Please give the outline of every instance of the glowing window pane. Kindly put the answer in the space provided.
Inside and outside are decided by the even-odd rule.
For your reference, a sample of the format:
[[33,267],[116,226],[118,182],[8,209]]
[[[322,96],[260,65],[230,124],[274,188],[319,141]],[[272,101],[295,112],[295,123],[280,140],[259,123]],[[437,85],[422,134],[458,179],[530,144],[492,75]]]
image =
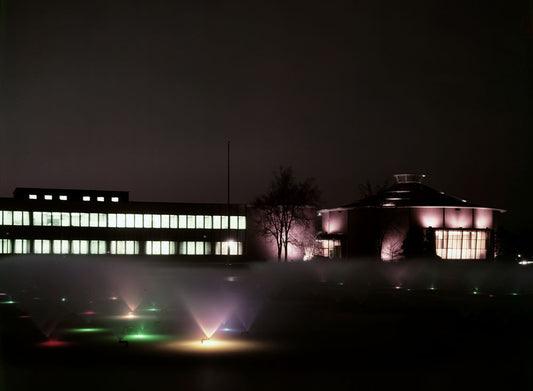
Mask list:
[[37,254],[42,254],[42,240],[34,240],[34,253]]
[[53,240],[52,248],[52,252],[55,254],[68,254],[69,250],[69,242],[66,240]]
[[161,252],[161,243],[159,241],[156,241],[152,242],[152,253],[156,255],[159,255]]
[[80,254],[80,241],[78,240],[73,240],[71,243],[71,250],[72,254]]
[[111,213],[109,214],[108,215],[108,227],[112,228],[116,228],[117,224],[117,218],[116,214],[112,213]]
[[209,242],[205,242],[205,255],[210,255],[211,253],[211,243]]
[[194,229],[195,227],[195,220],[196,222],[195,216],[191,215],[188,215],[187,218],[187,228],[190,229]]
[[29,194],[29,199],[34,200],[36,200],[37,199],[37,195],[35,194]]
[[162,215],[161,218],[161,228],[169,228],[170,226],[170,216],[168,215]]
[[98,227],[98,214],[96,213],[91,213],[89,214],[90,218],[90,227]]
[[117,227],[120,228],[125,228],[126,224],[126,215],[124,214],[117,214]]
[[89,253],[88,249],[89,251],[88,241],[86,240],[80,240],[80,254],[87,254]]
[[53,196],[51,195],[44,195],[44,199],[47,200],[52,200],[53,198]]
[[32,213],[33,217],[33,225],[36,226],[41,226],[42,224],[42,212],[34,212]]
[[241,229],[246,229],[246,216],[238,216],[238,228]]
[[17,254],[25,254],[29,253],[29,247],[30,249],[29,240],[21,239],[15,239],[14,244],[14,253]]
[[89,227],[89,214],[87,213],[80,213],[80,226],[83,227]]
[[169,255],[170,253],[170,243],[167,241],[162,241],[161,244],[161,254],[164,255]]
[[106,254],[106,241],[102,240],[99,240],[98,243],[98,248],[99,254]]
[[204,243],[202,242],[196,242],[196,247],[195,251],[196,255],[203,255],[204,253]]
[[227,229],[228,227],[228,216],[221,216],[221,228],[223,229]]
[[135,219],[134,214],[126,214],[126,227],[129,228],[134,228],[135,226]]
[[126,241],[125,246],[126,254],[130,255],[137,254],[138,254],[138,242],[134,241]]
[[238,229],[238,217],[236,216],[230,216],[230,229]]
[[99,218],[99,227],[106,227],[107,225],[107,215],[104,213],[100,213],[98,214]]
[[83,196],[82,199],[84,201],[90,201],[91,200],[90,196]]
[[89,244],[90,248],[90,254],[99,254],[99,241],[97,240],[91,240]]
[[196,250],[195,242],[187,242],[187,255],[195,255],[195,248]]
[[80,224],[80,214],[76,212],[71,212],[70,214],[71,226],[78,227]]
[[70,214],[67,212],[62,212],[61,215],[61,226],[66,227],[70,226]]
[[65,195],[60,195],[59,198],[61,201],[65,201],[69,198]]
[[12,225],[13,223],[13,215],[12,211],[3,211],[3,225]]
[[212,216],[204,216],[204,228],[207,229],[212,229]]
[[201,229],[204,228],[204,217],[201,215],[197,215],[196,218],[196,227],[197,229]]
[[135,214],[135,228],[143,228],[143,215],[141,214]]
[[22,211],[14,211],[13,214],[13,225],[21,225],[23,224]]
[[161,216],[159,215],[154,215],[156,214],[152,215],[152,220],[153,228],[161,228]]
[[177,215],[170,215],[170,228],[174,229],[178,228],[178,219]]
[[148,255],[152,255],[152,242],[150,241],[146,241],[145,244],[145,253]]
[[0,240],[0,245],[1,253],[4,254],[9,254],[13,251],[12,250],[11,240],[7,239],[4,239]]
[[97,199],[98,202],[104,202],[105,200],[103,196],[98,196]]
[[143,224],[144,228],[152,228],[152,215],[150,214],[145,214],[143,218],[144,220]]
[[111,201],[114,202],[119,202],[119,197],[111,197]]
[[52,224],[52,217],[51,212],[42,212],[42,225],[45,226],[51,226]]
[[179,228],[181,229],[183,229],[187,228],[187,216],[183,215],[179,215]]
[[51,252],[51,241],[49,240],[42,240],[42,253],[45,254],[50,254]]
[[220,229],[221,227],[221,216],[213,216],[213,228],[216,229]]
[[61,226],[61,213],[59,212],[52,212],[52,225],[55,226]]

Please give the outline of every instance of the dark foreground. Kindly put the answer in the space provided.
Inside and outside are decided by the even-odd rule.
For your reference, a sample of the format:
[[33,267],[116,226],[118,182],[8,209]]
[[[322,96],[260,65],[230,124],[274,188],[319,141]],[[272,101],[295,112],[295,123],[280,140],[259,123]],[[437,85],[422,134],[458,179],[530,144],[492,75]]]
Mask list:
[[[62,316],[54,330],[55,339],[65,344],[41,343],[47,341],[32,319],[17,303],[0,304],[1,340],[0,389],[6,390],[200,390],[345,389],[373,390],[378,389],[439,390],[463,389],[533,390],[533,295],[525,291],[515,292],[500,286],[488,291],[466,289],[464,285],[429,287],[413,283],[412,288],[373,283],[372,287],[350,286],[355,282],[346,277],[342,282],[303,279],[292,285],[279,285],[266,294],[248,334],[238,330],[218,331],[213,338],[250,343],[253,349],[196,352],[162,347],[172,345],[173,341],[194,340],[200,346],[197,334],[185,332],[195,326],[184,314],[167,307],[166,312],[150,320],[152,334],[163,336],[160,340],[139,340],[132,335],[123,337],[129,344],[119,343],[111,321],[103,316]],[[77,327],[98,328],[96,333],[68,333]]]

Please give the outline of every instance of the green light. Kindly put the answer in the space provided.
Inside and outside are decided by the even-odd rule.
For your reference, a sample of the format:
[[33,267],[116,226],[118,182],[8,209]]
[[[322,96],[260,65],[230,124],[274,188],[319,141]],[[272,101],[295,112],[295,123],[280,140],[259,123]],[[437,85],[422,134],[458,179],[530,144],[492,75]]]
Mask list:
[[434,288],[436,287],[432,286],[428,289],[431,290],[432,290],[432,291],[436,289]]
[[168,336],[164,335],[160,335],[140,334],[130,334],[132,335],[127,335],[123,337],[123,340],[128,340],[145,341],[149,342],[158,341],[164,340],[169,338]]
[[73,328],[68,330],[71,332],[80,333],[95,333],[107,331],[103,328]]
[[342,282],[338,282],[337,285],[342,286],[345,284]]
[[61,300],[62,302],[66,302],[67,301],[66,297],[62,297]]
[[0,304],[15,304],[15,301],[9,300],[10,301],[6,301],[0,302]]
[[153,312],[157,312],[160,310],[156,308],[149,308],[145,310],[148,311]]
[[471,292],[475,295],[476,295],[479,293],[476,291]]

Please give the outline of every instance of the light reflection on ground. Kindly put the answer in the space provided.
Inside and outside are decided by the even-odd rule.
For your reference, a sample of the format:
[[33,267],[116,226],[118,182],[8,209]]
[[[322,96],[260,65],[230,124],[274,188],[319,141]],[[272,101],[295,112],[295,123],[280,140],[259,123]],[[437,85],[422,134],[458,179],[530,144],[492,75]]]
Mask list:
[[267,343],[250,340],[218,339],[214,338],[212,339],[206,340],[202,343],[199,339],[173,342],[162,346],[165,349],[172,351],[202,354],[222,353],[247,352],[257,351],[270,349],[275,347]]

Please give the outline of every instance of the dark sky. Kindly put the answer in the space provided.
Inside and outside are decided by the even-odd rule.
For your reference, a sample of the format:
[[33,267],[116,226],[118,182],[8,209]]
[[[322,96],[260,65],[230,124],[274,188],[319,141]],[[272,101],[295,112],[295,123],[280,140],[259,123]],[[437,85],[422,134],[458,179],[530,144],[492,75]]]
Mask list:
[[378,184],[397,172],[421,172],[428,175],[426,184],[474,202],[507,209],[514,223],[525,227],[533,217],[531,204],[533,60],[531,5],[529,0],[388,1],[364,0],[298,1],[104,0],[2,0],[0,79],[2,116],[0,140],[0,196],[9,197],[16,186],[129,190],[132,201],[226,202],[226,142],[231,139],[232,202],[249,202],[266,188],[273,170],[282,165],[292,166],[298,178],[314,177],[322,192],[322,207],[337,206],[359,199],[358,184],[368,181]]

